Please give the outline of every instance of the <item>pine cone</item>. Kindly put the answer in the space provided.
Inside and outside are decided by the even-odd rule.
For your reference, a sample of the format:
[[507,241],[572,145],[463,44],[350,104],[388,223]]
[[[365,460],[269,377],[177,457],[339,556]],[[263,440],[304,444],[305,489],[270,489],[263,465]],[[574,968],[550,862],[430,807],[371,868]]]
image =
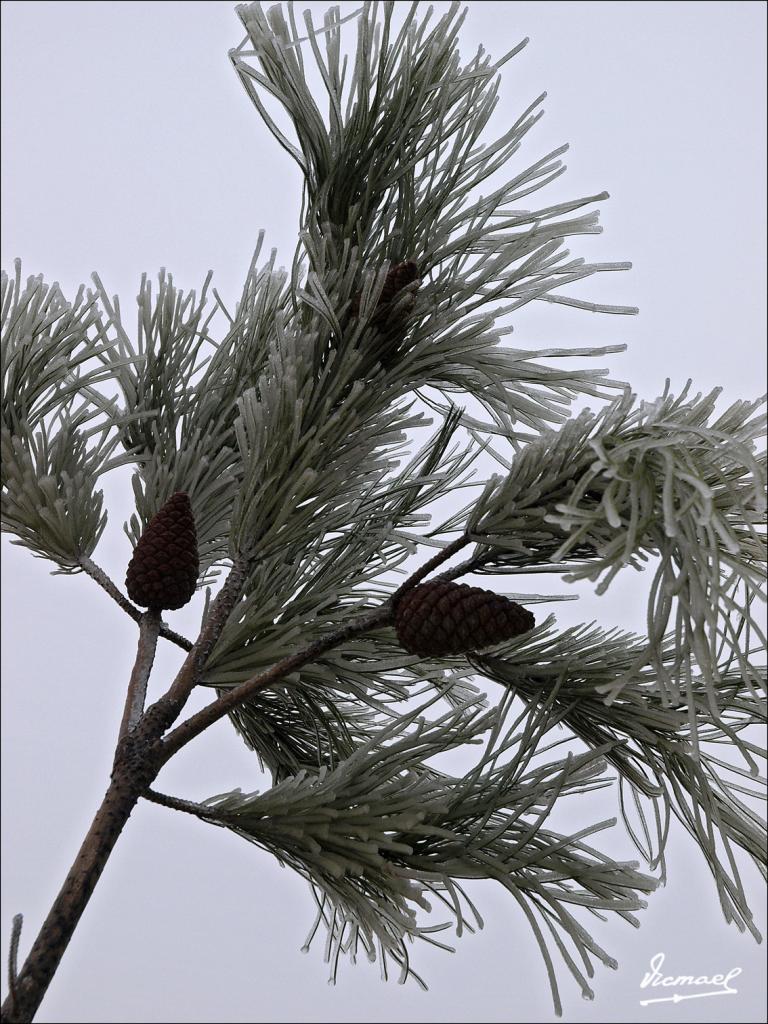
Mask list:
[[412,259],[404,262],[391,265],[384,282],[377,307],[382,307],[393,300],[403,288],[419,279],[419,271],[418,266]]
[[195,524],[188,495],[178,491],[163,506],[148,523],[134,551],[127,570],[126,584],[129,597],[137,604],[154,610],[177,609],[185,605],[193,596],[199,572],[199,564]]
[[[401,263],[391,264],[383,285],[372,321],[377,326],[382,329],[386,328],[391,319],[388,315],[388,306],[405,287],[419,279],[419,271],[418,266],[412,259]],[[405,317],[415,302],[415,295],[411,291],[405,310],[399,310],[394,319],[398,328],[402,327]],[[357,292],[352,296],[351,312],[353,317],[359,317],[361,293]]]
[[487,590],[447,581],[434,580],[417,586],[405,592],[398,602],[395,611],[395,626],[400,643],[410,653],[425,656],[438,656],[455,655],[490,646],[531,630],[536,623],[532,613],[515,602]]

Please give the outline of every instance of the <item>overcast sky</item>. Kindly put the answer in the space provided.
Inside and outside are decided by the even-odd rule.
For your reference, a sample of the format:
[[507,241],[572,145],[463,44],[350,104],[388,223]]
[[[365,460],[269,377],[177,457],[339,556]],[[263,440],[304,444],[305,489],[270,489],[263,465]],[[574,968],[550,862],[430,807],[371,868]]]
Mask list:
[[[480,43],[497,56],[528,35],[532,42],[505,68],[497,124],[511,123],[545,89],[547,114],[528,138],[520,159],[526,165],[567,141],[569,170],[541,196],[552,203],[608,189],[612,199],[601,204],[603,236],[572,240],[574,255],[634,262],[633,271],[590,280],[578,294],[641,307],[638,318],[600,316],[547,304],[524,310],[515,322],[516,346],[629,344],[628,353],[611,357],[611,371],[647,399],[657,396],[669,376],[676,391],[692,376],[697,391],[722,385],[729,400],[755,397],[765,389],[765,18],[764,3],[472,3],[462,37],[465,57]],[[230,2],[148,3],[5,2],[2,6],[2,266],[21,256],[24,274],[41,273],[70,293],[95,270],[129,310],[142,272],[167,267],[182,287],[197,287],[211,267],[222,296],[236,298],[260,227],[287,265],[293,254],[300,199],[299,172],[260,123],[226,56],[241,39],[240,23]],[[50,1022],[387,1021],[552,1021],[545,971],[527,924],[511,899],[491,884],[478,890],[487,928],[458,940],[454,956],[427,947],[413,952],[431,991],[380,983],[377,966],[343,965],[337,987],[329,987],[321,947],[299,953],[313,915],[306,884],[255,846],[197,821],[142,802],[133,814],[36,1019]],[[3,538],[3,951],[14,912],[25,913],[22,956],[51,904],[105,788],[135,642],[135,625],[85,577],[49,576],[49,566]],[[619,920],[595,929],[595,936],[621,964],[618,972],[597,969],[594,1003],[585,1003],[563,970],[561,988],[567,1021],[668,1022],[765,1020],[764,951],[723,921],[702,857],[677,829],[670,845],[668,887],[653,895],[638,932]],[[158,788],[196,800],[232,788],[265,788],[252,757],[225,721],[193,743],[163,771]],[[737,995],[641,1008],[639,984],[652,956],[662,950],[670,973],[714,975],[741,966]],[[581,587],[582,601],[555,607],[563,624],[592,620],[642,631],[648,578],[626,571],[602,600]],[[121,585],[131,549],[121,530],[132,492],[125,474],[105,485],[112,520],[95,557]],[[764,890],[755,871],[746,866],[744,880],[765,934]],[[612,796],[602,793],[581,822],[581,802],[572,828],[615,813]],[[598,845],[622,859],[633,859],[633,848],[618,828]],[[167,679],[179,662],[175,647],[160,646],[155,678]],[[191,635],[199,621],[200,604],[173,613],[173,626]],[[325,4],[310,6],[317,22]]]

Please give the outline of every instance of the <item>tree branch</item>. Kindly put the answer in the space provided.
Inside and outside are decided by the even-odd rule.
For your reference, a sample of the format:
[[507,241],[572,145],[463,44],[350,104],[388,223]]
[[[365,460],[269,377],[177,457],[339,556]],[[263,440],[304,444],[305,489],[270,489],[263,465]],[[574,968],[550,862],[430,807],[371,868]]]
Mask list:
[[186,744],[249,697],[344,642],[371,629],[391,623],[396,602],[403,593],[415,586],[430,572],[449,558],[469,542],[469,538],[463,535],[447,546],[412,574],[394,593],[387,601],[374,611],[358,618],[331,634],[314,642],[302,651],[284,658],[267,671],[251,678],[224,694],[185,721],[160,742],[163,764]]
[[125,707],[119,733],[119,741],[135,727],[143,714],[148,680],[154,660],[161,620],[159,612],[148,611],[140,618],[140,631],[137,654],[127,691]]
[[[582,563],[558,563],[540,562],[542,563],[523,564],[519,566],[504,566],[503,570],[494,574],[503,576],[551,573],[564,574],[584,568]],[[493,554],[482,553],[460,563],[445,572],[438,575],[435,579],[451,581],[469,573],[478,571],[488,562],[492,560]]]
[[[203,816],[201,812],[205,810],[203,806],[199,804],[179,798],[168,795],[149,788],[141,795],[148,801],[167,808],[190,814],[199,818]],[[211,818],[216,816],[215,811],[211,809]]]
[[415,572],[397,589],[390,600],[394,603],[404,592],[416,586],[434,569],[446,561],[469,543],[470,539],[465,532],[462,535],[442,549]]
[[240,597],[248,572],[249,564],[246,559],[236,558],[221,590],[213,602],[199,636],[166,694],[146,711],[143,720],[155,723],[154,735],[158,738],[177,718],[199,678],[200,673],[228,618]]
[[[153,781],[165,760],[157,740],[179,714],[199,675],[200,670],[240,595],[247,571],[246,563],[236,560],[222,589],[215,600],[199,636],[167,694],[141,715],[145,687],[159,632],[159,615],[148,613],[140,616],[142,626],[136,663],[132,674],[109,787],[63,885],[27,957],[16,984],[3,1005],[0,1019],[4,1022],[30,1022],[35,1015],[115,844],[138,799]],[[94,576],[108,592],[117,591],[104,574],[97,570],[103,579]]]
[[473,571],[482,565],[482,556],[475,556],[462,562],[440,574],[435,578],[440,580],[451,581]]
[[[80,560],[80,564],[84,571],[99,584],[128,615],[139,624],[143,613],[128,600],[105,572],[88,557],[84,556]],[[159,635],[172,642],[186,651],[191,651],[192,643],[183,636],[173,630],[161,621],[159,631]]]
[[134,760],[130,767],[125,763],[115,769],[112,781],[63,885],[28,955],[11,993],[3,1005],[2,1022],[30,1022],[35,1015],[115,844],[141,792],[159,770],[147,760],[142,771],[135,771],[138,761]]
[[13,918],[9,947],[8,962],[8,981],[11,1003],[15,1007],[17,1000],[17,960],[18,948],[23,921],[23,914],[16,914]]

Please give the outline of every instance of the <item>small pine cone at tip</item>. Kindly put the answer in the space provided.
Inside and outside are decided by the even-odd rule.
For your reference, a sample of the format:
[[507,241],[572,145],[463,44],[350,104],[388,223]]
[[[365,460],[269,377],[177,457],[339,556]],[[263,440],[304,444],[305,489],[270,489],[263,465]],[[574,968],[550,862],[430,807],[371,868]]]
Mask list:
[[173,610],[183,607],[194,594],[199,573],[199,563],[195,523],[188,495],[178,491],[163,506],[148,523],[135,548],[127,569],[126,584],[128,595],[134,603],[157,611],[165,609]]
[[408,285],[419,280],[419,268],[415,261],[409,260],[391,266],[385,279],[379,301],[379,306],[392,301],[398,293]]
[[[386,276],[379,296],[373,321],[379,327],[383,326],[387,319],[387,308],[405,287],[416,282],[420,283],[419,267],[415,261],[409,260],[391,264]],[[352,296],[351,315],[356,318],[359,316],[362,293],[358,292]],[[415,303],[415,297],[412,291],[409,302],[405,305],[409,308]]]
[[467,653],[496,644],[534,629],[535,621],[532,613],[517,603],[487,590],[447,581],[435,580],[417,586],[405,592],[397,603],[395,611],[395,627],[400,644],[411,654],[439,657]]

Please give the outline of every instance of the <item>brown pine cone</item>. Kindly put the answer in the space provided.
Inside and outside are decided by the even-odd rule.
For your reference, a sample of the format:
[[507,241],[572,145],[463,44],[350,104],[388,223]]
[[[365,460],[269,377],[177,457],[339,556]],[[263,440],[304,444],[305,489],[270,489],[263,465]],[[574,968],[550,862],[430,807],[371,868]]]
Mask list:
[[391,265],[384,282],[378,304],[381,307],[392,301],[403,288],[419,279],[419,272],[418,265],[412,260]]
[[137,604],[154,610],[177,609],[186,604],[194,594],[199,572],[199,564],[195,524],[188,495],[177,491],[150,520],[135,548],[127,570],[126,584],[129,597]]
[[466,653],[496,644],[531,630],[536,623],[532,613],[515,602],[487,590],[447,581],[435,580],[417,586],[405,592],[398,602],[395,611],[395,626],[400,643],[409,653],[437,657]]
[[[372,322],[383,329],[388,323],[387,308],[403,288],[419,279],[419,271],[418,266],[412,259],[401,263],[391,264],[383,284]],[[352,298],[351,311],[353,317],[359,317],[361,293],[354,293]],[[410,300],[407,304],[408,310],[415,302],[415,296],[411,291]],[[404,311],[400,311],[396,319],[402,320]]]

